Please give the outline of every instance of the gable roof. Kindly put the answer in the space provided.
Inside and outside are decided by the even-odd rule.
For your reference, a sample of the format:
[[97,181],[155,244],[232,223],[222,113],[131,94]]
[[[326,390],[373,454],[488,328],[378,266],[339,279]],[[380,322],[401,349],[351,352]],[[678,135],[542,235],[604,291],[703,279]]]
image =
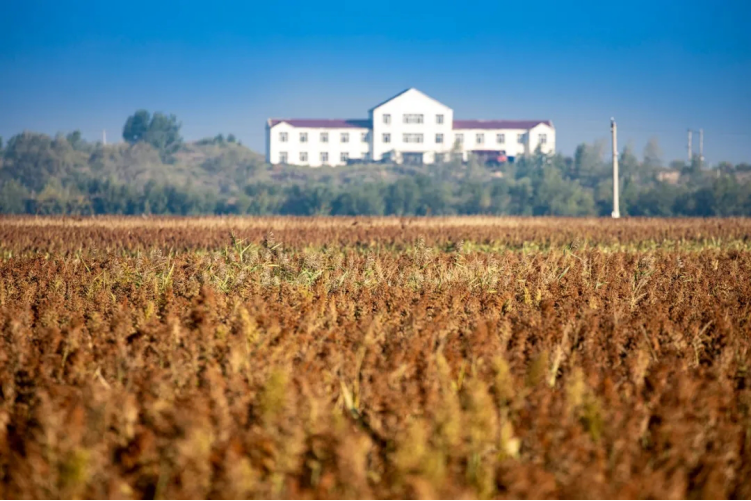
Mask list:
[[543,124],[553,127],[551,120],[453,120],[453,129],[530,129],[538,125]]
[[371,128],[371,121],[368,119],[268,119],[269,127],[273,127],[281,123],[286,123],[294,127],[307,128]]
[[397,98],[406,93],[413,90],[425,97],[443,106],[449,108],[445,104],[440,102],[417,89],[413,87],[410,87],[387,99],[381,102],[368,110],[370,112]]

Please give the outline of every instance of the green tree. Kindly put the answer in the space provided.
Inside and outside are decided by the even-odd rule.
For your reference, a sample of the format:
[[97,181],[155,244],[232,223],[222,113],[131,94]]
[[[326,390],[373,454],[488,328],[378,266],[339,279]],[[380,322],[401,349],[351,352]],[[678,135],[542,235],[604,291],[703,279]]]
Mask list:
[[603,160],[605,148],[605,143],[602,141],[598,141],[593,144],[582,144],[578,146],[575,152],[573,164],[573,177],[585,186],[592,187],[596,185],[601,177],[606,175],[607,168]]
[[[632,188],[645,183],[653,177],[653,171],[646,166],[646,163],[639,161],[634,152],[632,145],[628,144],[623,150],[619,158],[619,184],[622,192],[628,181]],[[609,180],[612,186],[612,173]],[[612,195],[609,197],[612,199]]]
[[713,203],[710,213],[724,216],[735,216],[744,215],[745,206],[751,202],[751,183],[740,184],[731,176],[721,176],[712,182],[711,193],[711,199]]
[[235,143],[236,142],[236,138],[234,134],[230,133],[227,137],[227,142],[231,143]]
[[653,178],[655,168],[651,167],[645,162],[640,162],[635,153],[633,146],[629,144],[624,148],[618,163],[620,167],[621,180],[629,179],[637,183],[645,183]]
[[336,215],[382,215],[385,209],[383,196],[380,184],[373,183],[369,183],[359,186],[350,188],[335,198],[332,202],[332,213]]
[[0,213],[11,214],[19,214],[25,212],[25,201],[28,196],[28,191],[20,184],[12,179],[3,183],[0,187]]
[[420,202],[420,189],[418,185],[412,177],[406,177],[397,180],[388,187],[386,191],[385,203],[386,207],[385,209],[387,214],[402,215],[410,215],[415,213]]
[[629,210],[629,215],[640,216],[665,217],[674,215],[674,207],[678,199],[682,198],[682,194],[680,189],[667,183],[661,182],[654,186],[643,190],[639,195],[636,202]]
[[139,110],[127,119],[123,129],[123,138],[128,142],[132,144],[139,142],[145,142],[150,144],[160,152],[164,158],[177,151],[182,141],[180,134],[181,125],[177,120],[176,115],[167,115],[157,112],[152,115],[146,110]]
[[735,168],[732,163],[726,161],[722,161],[716,166],[716,170],[720,173],[724,175],[732,174],[735,170]]
[[150,113],[146,110],[142,110],[135,111],[135,114],[128,117],[123,129],[123,139],[132,144],[137,142],[146,140],[146,135],[149,130],[151,119]]
[[674,160],[669,163],[669,169],[678,171],[682,171],[686,166],[686,162],[682,160]]
[[80,150],[83,145],[82,134],[79,129],[67,134],[66,139],[71,146],[74,150]]
[[578,182],[564,179],[559,170],[552,168],[545,168],[543,175],[536,190],[536,202],[534,210],[535,215],[581,216],[594,214],[594,201],[590,192],[582,189]]
[[663,164],[663,160],[662,158],[663,154],[657,137],[651,137],[644,149],[643,156],[643,160],[644,166],[652,170],[661,168]]
[[36,191],[40,191],[50,178],[60,179],[68,175],[85,162],[86,157],[74,152],[65,139],[55,138],[54,140],[47,135],[27,132],[12,137],[8,143],[4,154],[3,167],[0,171],[0,176],[5,179],[14,179],[26,188]]
[[153,116],[145,140],[163,154],[169,155],[177,151],[182,141],[182,139],[179,133],[181,126],[175,115],[166,115],[157,112]]
[[701,162],[697,154],[691,158],[690,162],[685,165],[681,171],[683,175],[687,177],[692,183],[696,183],[701,181],[702,177],[702,171]]
[[308,188],[304,188],[298,185],[292,185],[285,193],[285,201],[280,209],[281,214],[298,215],[326,215],[330,214],[333,195],[329,186],[316,186]]

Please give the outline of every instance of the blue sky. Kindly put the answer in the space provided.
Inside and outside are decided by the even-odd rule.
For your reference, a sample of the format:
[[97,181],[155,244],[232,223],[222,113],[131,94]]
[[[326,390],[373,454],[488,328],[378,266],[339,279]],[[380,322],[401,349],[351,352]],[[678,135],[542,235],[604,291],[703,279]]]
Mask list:
[[88,139],[98,139],[106,128],[109,140],[119,140],[126,117],[138,108],[175,113],[183,124],[183,136],[189,140],[231,131],[252,148],[263,152],[264,120],[269,117],[364,118],[369,107],[408,87],[415,87],[454,108],[456,118],[552,119],[557,127],[558,150],[570,155],[577,144],[608,137],[610,116],[618,119],[620,144],[631,143],[639,154],[650,137],[657,136],[667,159],[685,158],[686,129],[705,129],[705,155],[710,162],[751,160],[751,1],[712,1],[547,2],[349,1],[181,2],[179,6],[156,2],[59,2],[30,0],[3,4],[0,20],[0,135],[6,138],[25,129],[51,133],[80,129]]

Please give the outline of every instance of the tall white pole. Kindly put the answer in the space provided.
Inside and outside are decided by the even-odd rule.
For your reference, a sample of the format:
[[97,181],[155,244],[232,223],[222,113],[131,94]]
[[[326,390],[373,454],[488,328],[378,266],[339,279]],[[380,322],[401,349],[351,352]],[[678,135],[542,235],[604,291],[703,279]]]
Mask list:
[[619,176],[618,161],[617,138],[617,126],[614,118],[611,118],[612,149],[613,179],[613,207],[612,218],[620,218],[619,203]]
[[693,153],[692,148],[692,130],[688,128],[688,135],[687,148],[688,154],[687,152],[688,159],[688,163],[691,164],[692,160]]
[[700,140],[699,147],[699,157],[700,167],[702,167],[704,159],[703,150],[703,129],[699,129],[699,142]]
[[102,134],[102,140],[103,146],[106,146],[107,142],[106,141],[106,130],[103,129]]

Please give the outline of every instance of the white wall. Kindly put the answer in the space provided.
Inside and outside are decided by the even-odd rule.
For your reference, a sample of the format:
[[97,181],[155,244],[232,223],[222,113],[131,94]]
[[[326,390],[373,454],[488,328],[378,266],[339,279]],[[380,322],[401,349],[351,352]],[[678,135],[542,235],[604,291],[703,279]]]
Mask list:
[[[280,154],[286,151],[288,164],[316,167],[324,165],[321,160],[321,152],[328,152],[328,161],[325,165],[336,166],[345,165],[346,161],[341,160],[341,153],[347,153],[350,159],[364,159],[369,153],[369,128],[302,128],[294,127],[285,122],[281,122],[267,130],[268,141],[270,145],[266,160],[273,164],[280,163]],[[349,141],[345,144],[341,140],[341,133],[348,133]],[[328,143],[321,142],[321,133],[328,133]],[[287,142],[282,142],[279,134],[287,132]],[[307,142],[301,142],[300,133],[307,133]],[[307,161],[300,160],[301,152],[307,153]],[[367,141],[362,142],[362,133],[367,133]]]
[[[555,133],[555,129],[547,125],[541,123],[529,130],[529,152],[531,153],[535,152],[538,146],[541,146],[541,151],[544,153],[551,154],[555,152],[555,146],[556,142]],[[540,136],[544,134],[546,137],[546,143],[540,145]]]
[[[555,129],[542,123],[530,129],[454,129],[453,134],[453,141],[456,141],[457,135],[463,135],[464,141],[459,145],[466,161],[469,151],[492,151],[501,150],[505,151],[507,156],[513,157],[533,153],[540,144],[542,134],[546,136],[546,143],[541,145],[541,152],[550,154],[555,152]],[[477,143],[477,134],[484,134],[484,140],[482,144]],[[504,143],[497,143],[498,134],[504,134]],[[523,142],[519,143],[519,135],[523,136]]]
[[[423,156],[424,163],[433,163],[433,152],[447,152],[451,150],[452,143],[451,137],[453,118],[453,110],[414,89],[410,89],[395,98],[371,110],[371,117],[373,125],[373,132],[372,151],[374,160],[381,160],[386,155],[393,151],[400,152],[417,152],[428,153]],[[405,124],[403,118],[405,114],[423,114],[423,124]],[[404,143],[404,134],[423,134],[423,143]],[[443,134],[443,143],[436,143],[436,134]],[[443,115],[443,124],[438,124],[435,115]],[[390,134],[390,143],[384,143],[384,133]],[[390,124],[384,123],[384,115],[390,115]]]
[[[526,152],[526,145],[518,143],[518,135],[523,133],[525,143],[527,130],[523,129],[455,129],[453,132],[453,141],[456,141],[457,135],[463,135],[464,140],[460,145],[465,161],[468,157],[468,152],[477,150],[486,151],[495,151],[504,150],[508,156],[516,157]],[[481,145],[477,143],[477,134],[484,134],[484,141]],[[504,134],[504,143],[497,143],[497,134]]]

